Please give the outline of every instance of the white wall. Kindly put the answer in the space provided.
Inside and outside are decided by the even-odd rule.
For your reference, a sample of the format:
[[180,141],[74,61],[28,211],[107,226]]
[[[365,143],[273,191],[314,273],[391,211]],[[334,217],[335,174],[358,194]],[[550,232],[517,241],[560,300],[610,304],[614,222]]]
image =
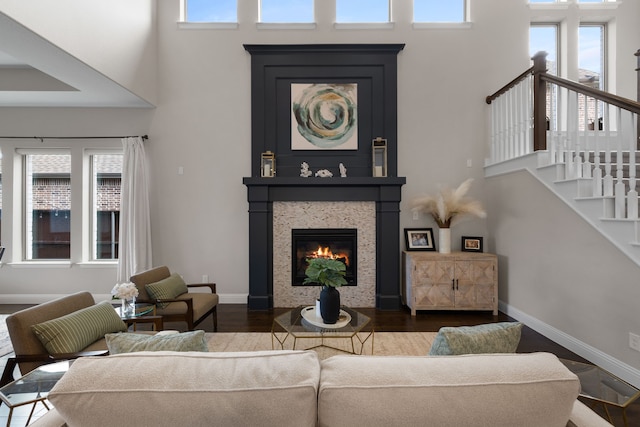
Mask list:
[[156,54],[157,50],[155,32],[155,0],[115,0],[105,1],[59,0],[53,2],[45,0],[0,0],[0,10],[7,15],[99,72],[108,76],[119,84],[152,103],[156,102]]
[[502,310],[524,322],[572,350],[627,379],[632,375],[636,385],[640,384],[639,353],[629,348],[629,331],[640,335],[640,319],[637,308],[640,292],[637,279],[640,275],[640,268],[528,172],[519,172],[486,179],[486,198],[491,245],[499,255],[499,292]]
[[[154,261],[183,274],[188,281],[199,281],[204,273],[217,283],[223,301],[245,302],[248,289],[248,204],[242,178],[250,175],[250,56],[241,46],[246,43],[406,43],[398,58],[398,129],[399,175],[408,177],[403,192],[401,227],[437,227],[429,217],[413,221],[408,202],[418,194],[433,192],[439,183],[457,185],[468,177],[476,178],[470,194],[484,202],[490,213],[487,220],[472,220],[453,228],[453,246],[458,249],[460,235],[485,236],[485,250],[500,254],[500,301],[638,368],[640,364],[628,350],[623,337],[629,327],[640,328],[632,316],[631,302],[640,300],[632,279],[636,273],[605,240],[593,235],[555,199],[525,179],[484,181],[482,168],[488,145],[486,96],[529,67],[528,42],[528,20],[540,11],[531,11],[524,0],[472,0],[471,29],[411,29],[411,0],[393,0],[394,30],[335,30],[332,9],[318,9],[316,30],[256,30],[257,3],[241,0],[238,30],[178,30],[179,0],[157,1],[158,94],[156,110],[78,109],[0,109],[0,127],[4,134],[31,135],[58,133],[73,134],[102,133],[106,128],[124,135],[149,133],[147,148],[150,160],[152,222]],[[4,267],[0,269],[0,295],[5,301],[18,294],[24,301],[80,289],[107,294],[115,282],[115,269],[87,269],[75,265],[65,270]],[[635,98],[634,52],[640,39],[640,28],[630,18],[640,16],[640,2],[625,1],[609,12],[616,17],[619,95]],[[613,267],[616,290],[596,271],[599,264]],[[3,235],[9,226],[6,212],[3,216]],[[571,13],[577,16],[576,5],[570,5]],[[579,273],[578,280],[572,280],[572,272]],[[178,175],[178,167],[184,167],[184,175]],[[4,151],[8,142],[0,140]]]

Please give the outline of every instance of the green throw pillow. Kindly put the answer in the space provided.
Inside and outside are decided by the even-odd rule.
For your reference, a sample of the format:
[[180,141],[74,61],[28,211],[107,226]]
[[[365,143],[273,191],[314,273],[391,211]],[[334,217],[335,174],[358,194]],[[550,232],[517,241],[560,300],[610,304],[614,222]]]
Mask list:
[[81,351],[94,342],[104,337],[108,333],[128,330],[126,326],[109,302],[105,301],[74,312],[61,317],[31,326],[33,331],[46,349],[50,354],[69,353],[75,353]]
[[174,351],[183,352],[192,351],[207,352],[208,348],[205,339],[205,332],[201,330],[181,333],[149,335],[130,333],[121,333],[107,334],[105,337],[108,349],[110,354],[126,353],[144,351]]
[[472,354],[495,353],[515,353],[521,337],[522,324],[518,322],[502,322],[475,326],[451,327],[444,327],[440,329],[432,344],[429,355],[451,355]]
[[[155,300],[160,299],[173,299],[180,295],[188,292],[187,286],[181,276],[174,272],[170,277],[154,283],[147,284],[145,288],[150,297]],[[158,307],[163,308],[169,304],[158,304]]]

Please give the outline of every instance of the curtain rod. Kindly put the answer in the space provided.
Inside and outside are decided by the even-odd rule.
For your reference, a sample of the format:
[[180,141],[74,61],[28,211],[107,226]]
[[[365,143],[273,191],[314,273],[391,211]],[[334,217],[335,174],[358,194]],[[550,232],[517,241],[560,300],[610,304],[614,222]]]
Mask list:
[[[45,139],[115,139],[120,138],[136,137],[140,135],[134,135],[132,136],[101,136],[79,137],[39,137],[35,136],[31,137],[21,136],[0,136],[0,139],[37,139],[41,141],[39,142],[44,142]],[[140,137],[144,140],[148,140],[148,135],[143,135]]]

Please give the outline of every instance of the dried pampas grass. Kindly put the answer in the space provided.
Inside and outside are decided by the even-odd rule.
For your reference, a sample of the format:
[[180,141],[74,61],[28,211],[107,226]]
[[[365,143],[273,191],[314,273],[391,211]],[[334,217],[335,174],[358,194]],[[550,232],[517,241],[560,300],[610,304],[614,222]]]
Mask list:
[[432,216],[440,228],[448,228],[457,223],[465,219],[473,216],[482,218],[486,217],[486,213],[483,208],[481,202],[465,197],[470,188],[473,179],[468,179],[454,189],[444,187],[434,196],[423,196],[415,198],[412,202],[412,211],[433,215]]

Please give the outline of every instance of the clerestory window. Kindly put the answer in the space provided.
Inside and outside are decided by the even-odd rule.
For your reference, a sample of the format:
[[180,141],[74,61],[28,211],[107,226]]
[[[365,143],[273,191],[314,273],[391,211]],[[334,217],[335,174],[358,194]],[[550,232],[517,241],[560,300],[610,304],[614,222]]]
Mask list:
[[465,0],[414,0],[414,5],[413,18],[414,22],[435,23],[442,23],[463,22],[467,21],[466,14],[466,4]]
[[391,22],[390,0],[336,0],[336,23],[386,23]]
[[263,23],[310,23],[314,22],[314,0],[258,0],[260,3],[260,16],[259,21]]
[[237,0],[185,0],[184,13],[186,22],[201,23],[233,23],[237,22]]

